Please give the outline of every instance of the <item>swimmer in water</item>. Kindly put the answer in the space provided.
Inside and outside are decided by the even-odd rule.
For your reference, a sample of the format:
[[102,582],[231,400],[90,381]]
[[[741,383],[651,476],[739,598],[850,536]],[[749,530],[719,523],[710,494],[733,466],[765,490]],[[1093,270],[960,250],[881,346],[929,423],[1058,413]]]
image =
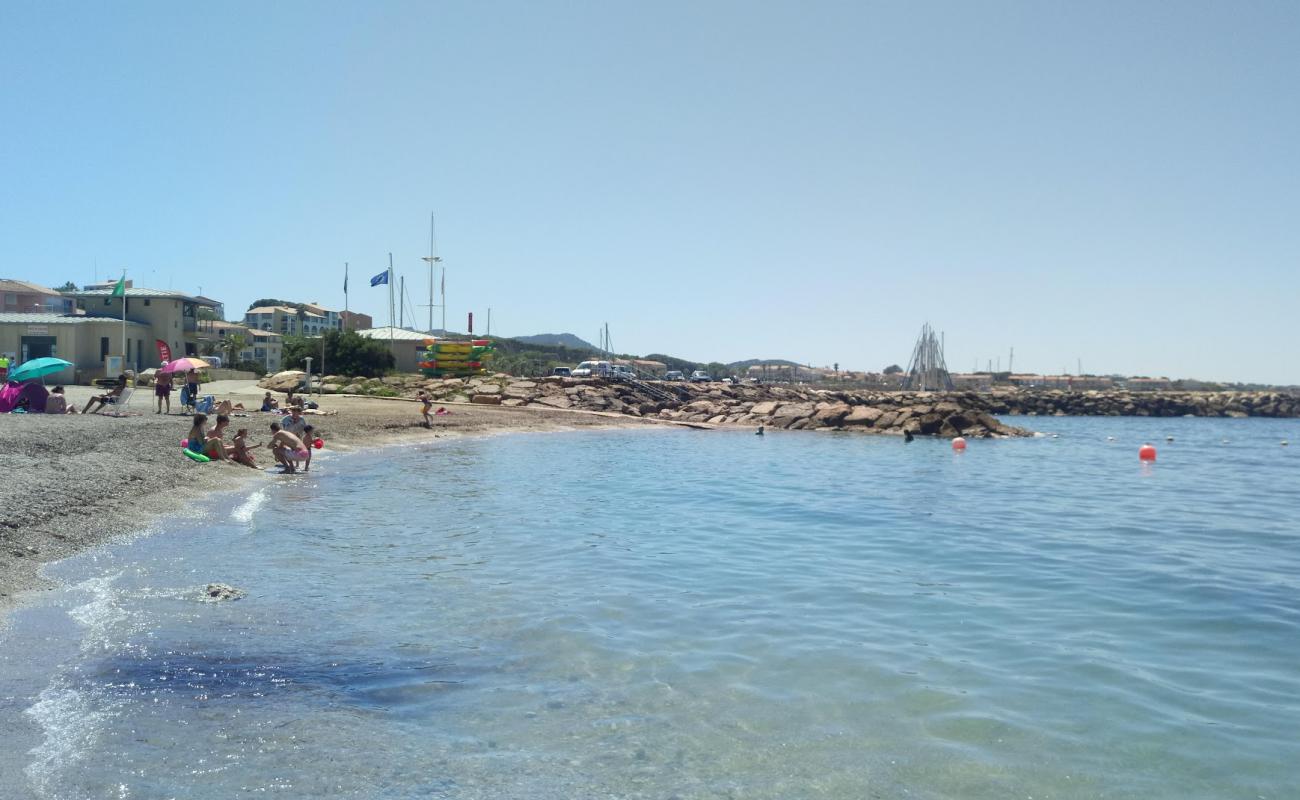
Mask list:
[[756,432],[755,435],[759,436],[763,436],[764,434],[764,427],[761,423]]

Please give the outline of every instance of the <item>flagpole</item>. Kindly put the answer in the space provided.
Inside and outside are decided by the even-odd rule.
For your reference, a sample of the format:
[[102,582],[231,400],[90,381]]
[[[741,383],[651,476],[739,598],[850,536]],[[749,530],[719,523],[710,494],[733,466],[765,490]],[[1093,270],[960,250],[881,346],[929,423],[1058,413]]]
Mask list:
[[393,291],[393,277],[394,277],[392,253],[390,251],[389,256],[390,263],[388,283],[390,295],[390,323],[389,327],[390,333],[390,353],[394,346],[394,339],[393,324],[394,320]]
[[125,269],[123,269],[122,276],[123,287],[122,300],[122,324],[121,331],[123,364],[125,372],[126,356],[126,332],[125,317],[126,307],[125,274]]
[[344,286],[345,302],[344,330],[350,317],[350,312],[348,302],[348,262],[345,262],[345,281]]

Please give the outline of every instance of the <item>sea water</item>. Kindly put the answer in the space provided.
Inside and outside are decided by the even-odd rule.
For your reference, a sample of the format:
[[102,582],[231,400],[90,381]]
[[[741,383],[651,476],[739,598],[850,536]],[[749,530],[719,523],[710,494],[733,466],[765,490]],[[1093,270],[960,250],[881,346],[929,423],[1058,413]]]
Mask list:
[[[972,442],[964,454],[939,441],[827,434],[630,430],[484,437],[317,459],[311,475],[271,479],[251,491],[209,502],[173,495],[153,500],[166,514],[153,530],[50,567],[64,588],[35,597],[0,630],[0,798],[899,798],[1291,798],[1300,786],[1300,454],[1300,422],[1268,420],[1030,419],[1053,438]],[[210,602],[202,589],[216,581],[244,590],[241,600]],[[1145,440],[1158,445],[1159,461],[1142,465],[1136,451]]]

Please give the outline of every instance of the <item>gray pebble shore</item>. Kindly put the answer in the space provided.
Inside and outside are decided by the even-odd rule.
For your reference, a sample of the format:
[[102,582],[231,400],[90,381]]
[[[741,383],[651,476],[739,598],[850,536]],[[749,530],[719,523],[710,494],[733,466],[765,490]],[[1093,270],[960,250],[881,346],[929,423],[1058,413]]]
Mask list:
[[198,464],[181,455],[179,443],[189,429],[190,417],[147,414],[119,418],[95,415],[33,415],[0,414],[0,494],[0,610],[7,606],[16,592],[41,585],[37,572],[42,563],[62,558],[119,534],[139,530],[159,516],[183,512],[187,498],[194,500],[213,490],[236,488],[263,474],[235,464]]

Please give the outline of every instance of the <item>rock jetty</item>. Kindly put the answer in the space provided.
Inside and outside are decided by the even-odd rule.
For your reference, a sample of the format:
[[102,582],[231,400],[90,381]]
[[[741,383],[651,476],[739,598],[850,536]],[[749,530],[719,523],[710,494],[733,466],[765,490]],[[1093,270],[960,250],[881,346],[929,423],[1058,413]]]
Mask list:
[[[323,380],[324,393],[411,397],[418,389],[426,389],[437,402],[463,402],[510,407],[537,407],[618,413],[630,416],[715,425],[765,426],[772,429],[805,430],[839,430],[901,435],[905,432],[950,437],[985,438],[1029,435],[1027,431],[999,422],[992,414],[965,401],[965,395],[950,396],[920,393],[865,394],[822,390],[801,386],[616,382],[597,378],[558,378],[520,379],[500,374],[469,378],[430,379],[417,376],[396,376],[358,381],[330,375]],[[303,372],[286,372],[267,377],[260,385],[277,392],[302,386]]]
[[[610,412],[633,416],[716,425],[764,426],[778,430],[834,430],[976,438],[1023,436],[1030,433],[996,419],[1000,416],[1125,416],[1300,417],[1300,395],[1278,392],[1163,392],[1024,390],[999,392],[877,392],[830,390],[798,385],[745,384],[629,383],[593,378],[517,378],[499,374],[468,378],[431,379],[413,375],[360,380],[328,375],[323,382],[324,393],[411,397],[418,389],[426,389],[436,401]],[[290,371],[270,376],[260,383],[265,388],[281,391],[302,386],[303,373]]]

